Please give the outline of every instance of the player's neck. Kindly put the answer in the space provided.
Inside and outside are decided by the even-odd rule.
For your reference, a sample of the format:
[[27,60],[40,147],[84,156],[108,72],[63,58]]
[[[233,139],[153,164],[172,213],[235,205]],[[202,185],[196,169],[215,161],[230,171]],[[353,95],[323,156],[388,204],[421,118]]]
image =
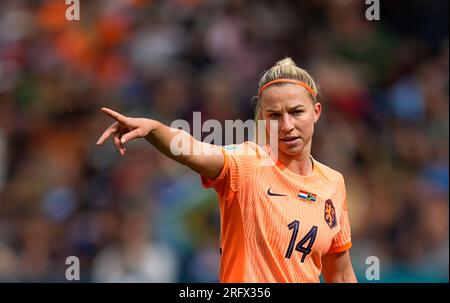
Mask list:
[[280,162],[288,169],[293,172],[302,176],[309,176],[313,174],[314,167],[312,159],[309,152],[307,152],[294,156],[285,154],[280,150],[278,157]]

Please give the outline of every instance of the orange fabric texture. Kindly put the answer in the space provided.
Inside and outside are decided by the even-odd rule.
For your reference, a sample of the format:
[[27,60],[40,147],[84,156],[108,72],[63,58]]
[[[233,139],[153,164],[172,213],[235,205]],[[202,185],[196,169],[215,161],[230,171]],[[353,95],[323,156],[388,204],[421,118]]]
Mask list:
[[319,278],[322,266],[321,259],[324,254],[345,251],[351,247],[351,235],[346,202],[346,192],[343,176],[338,172],[314,160],[314,170],[311,176],[301,176],[290,171],[282,165],[276,165],[270,157],[270,152],[250,141],[239,145],[234,145],[223,148],[225,158],[224,165],[218,177],[214,181],[201,176],[203,187],[214,188],[218,195],[221,218],[221,259],[220,282],[305,282],[309,283],[320,282]]

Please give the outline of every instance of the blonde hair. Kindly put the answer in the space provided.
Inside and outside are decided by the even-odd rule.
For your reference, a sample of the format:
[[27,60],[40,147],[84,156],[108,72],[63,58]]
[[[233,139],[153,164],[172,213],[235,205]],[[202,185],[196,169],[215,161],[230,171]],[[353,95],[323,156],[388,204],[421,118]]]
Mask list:
[[[318,93],[318,87],[313,79],[309,73],[305,70],[297,66],[295,62],[290,57],[286,57],[278,62],[268,70],[264,72],[259,81],[258,93],[262,91],[260,90],[267,84],[275,80],[284,79],[296,80],[302,82],[307,85],[311,89],[313,93],[309,92],[309,94],[313,102],[316,103],[317,101],[316,97]],[[261,97],[257,95],[256,100],[255,116],[256,130],[256,138],[258,141],[258,134],[257,130],[259,117],[261,113]],[[281,85],[285,83],[275,83],[271,85]]]

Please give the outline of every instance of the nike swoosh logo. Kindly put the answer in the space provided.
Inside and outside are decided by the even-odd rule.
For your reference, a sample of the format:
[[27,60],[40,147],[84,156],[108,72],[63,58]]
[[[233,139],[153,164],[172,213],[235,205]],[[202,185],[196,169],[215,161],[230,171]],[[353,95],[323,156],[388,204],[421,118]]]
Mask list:
[[274,193],[270,191],[270,187],[267,192],[268,195],[271,196],[288,196],[284,194],[282,194]]

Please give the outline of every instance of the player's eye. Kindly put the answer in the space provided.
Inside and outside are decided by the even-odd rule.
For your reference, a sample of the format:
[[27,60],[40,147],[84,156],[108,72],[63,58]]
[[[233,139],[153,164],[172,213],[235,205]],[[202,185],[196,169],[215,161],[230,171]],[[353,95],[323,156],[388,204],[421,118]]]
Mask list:
[[299,115],[305,111],[301,110],[295,110],[291,113],[294,115]]
[[270,113],[269,116],[271,118],[276,118],[280,117],[280,114],[278,113]]

